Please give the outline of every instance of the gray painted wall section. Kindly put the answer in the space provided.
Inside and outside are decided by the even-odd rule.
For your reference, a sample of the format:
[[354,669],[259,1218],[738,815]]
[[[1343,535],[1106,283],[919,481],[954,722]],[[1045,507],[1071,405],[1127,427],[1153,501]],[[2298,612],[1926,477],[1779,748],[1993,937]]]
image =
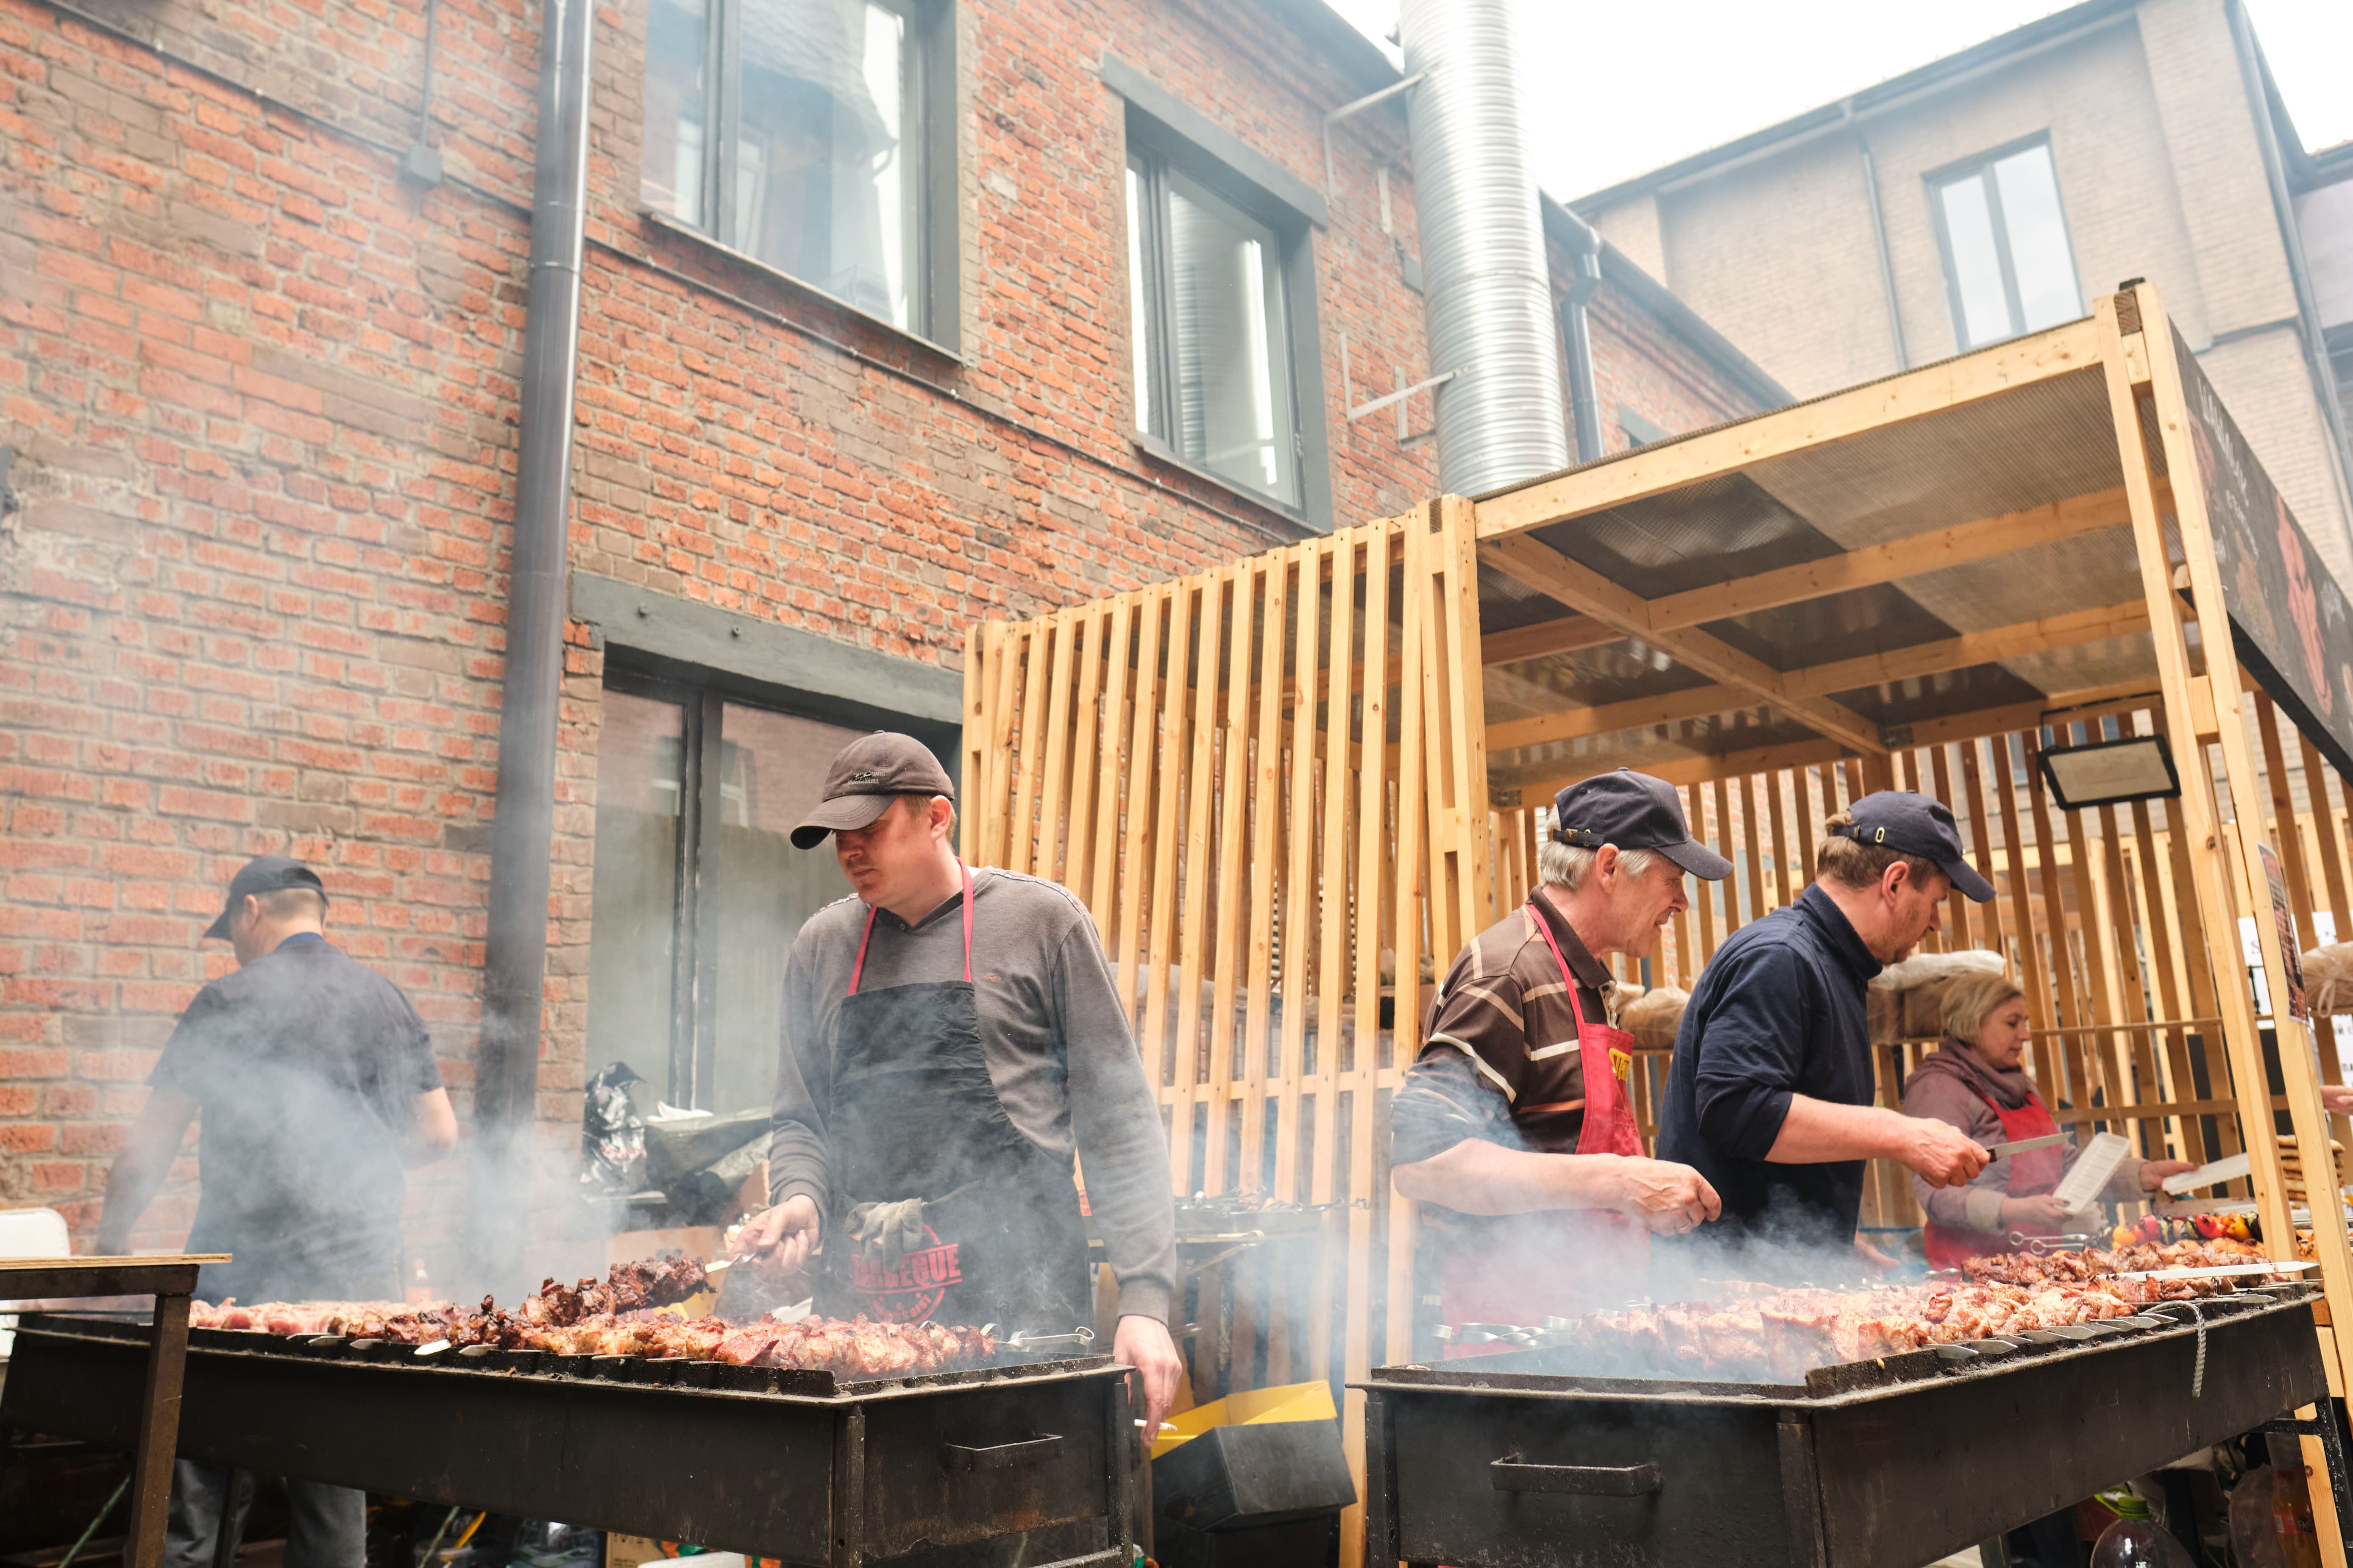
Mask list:
[[569,582],[571,616],[596,629],[599,647],[611,643],[775,686],[822,695],[955,727],[963,721],[963,678],[960,672],[849,646],[816,635],[576,570]]

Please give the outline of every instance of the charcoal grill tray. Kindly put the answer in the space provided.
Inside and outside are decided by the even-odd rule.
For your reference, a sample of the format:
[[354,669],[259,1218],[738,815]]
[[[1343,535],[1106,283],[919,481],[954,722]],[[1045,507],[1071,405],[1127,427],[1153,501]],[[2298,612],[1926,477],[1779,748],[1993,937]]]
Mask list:
[[1560,1352],[1522,1351],[1424,1367],[1377,1368],[1367,1382],[1368,1560],[1458,1563],[1467,1568],[1566,1568],[1569,1565],[1792,1564],[1799,1568],[1879,1568],[1928,1562],[2327,1395],[2306,1287],[2225,1299],[2206,1307],[2204,1381],[2191,1392],[2200,1330],[2194,1322],[1957,1363],[1929,1351],[1813,1372],[1805,1386],[1564,1374]]
[[[469,1359],[449,1351],[421,1362],[393,1348],[380,1361],[342,1341],[324,1345],[248,1331],[197,1330],[192,1332],[180,1422],[181,1456],[445,1504],[554,1519],[831,1568],[902,1562],[913,1565],[945,1549],[1030,1531],[1032,1558],[1124,1568],[1128,1560],[1131,1428],[1124,1371],[1106,1356],[1055,1359],[900,1379],[838,1383],[829,1373],[548,1356],[528,1372],[512,1353]],[[42,1312],[23,1318],[0,1404],[0,1425],[128,1447],[145,1366],[149,1328],[139,1323]],[[634,1380],[686,1374],[695,1365],[714,1386]]]

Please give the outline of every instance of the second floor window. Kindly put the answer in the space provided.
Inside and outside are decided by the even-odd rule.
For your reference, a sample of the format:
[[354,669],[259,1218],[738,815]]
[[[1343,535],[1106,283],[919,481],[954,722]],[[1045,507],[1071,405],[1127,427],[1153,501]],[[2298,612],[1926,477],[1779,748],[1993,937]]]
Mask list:
[[1283,266],[1283,236],[1149,151],[1134,148],[1125,176],[1137,429],[1183,460],[1294,510],[1301,507],[1302,443],[1298,426]]
[[2048,142],[2038,142],[1983,157],[1929,176],[1929,184],[1958,345],[1964,352],[2081,317],[2084,310]]
[[641,199],[646,205],[906,331],[926,333],[924,173],[926,141],[925,29],[918,14],[873,0],[649,0]]

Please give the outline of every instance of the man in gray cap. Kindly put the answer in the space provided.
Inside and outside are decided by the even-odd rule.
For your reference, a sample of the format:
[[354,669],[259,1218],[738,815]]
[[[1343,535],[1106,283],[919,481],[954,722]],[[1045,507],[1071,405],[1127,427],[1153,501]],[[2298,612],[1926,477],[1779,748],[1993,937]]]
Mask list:
[[1649,953],[1663,923],[1687,906],[1683,878],[1722,879],[1731,863],[1691,837],[1675,790],[1663,781],[1623,769],[1565,787],[1555,799],[1555,825],[1539,848],[1539,886],[1525,905],[1466,944],[1437,991],[1421,1051],[1392,1104],[1393,1181],[1399,1194],[1419,1200],[1437,1251],[1441,1321],[1533,1324],[1641,1295],[1651,1235],[1683,1233],[1717,1214],[1715,1191],[1689,1166],[1645,1158],[1627,1093],[1632,1038],[1616,1027],[1607,957]]
[[[149,1078],[150,1094],[112,1166],[96,1241],[99,1253],[127,1253],[133,1226],[164,1184],[190,1122],[199,1115],[199,1201],[186,1249],[233,1254],[232,1262],[205,1268],[196,1294],[206,1300],[398,1300],[405,1168],[439,1159],[456,1144],[456,1123],[423,1021],[392,982],[340,952],[322,934],[328,898],[319,875],[294,858],[264,855],[236,872],[221,913],[202,937],[229,942],[239,967],[200,989],[176,1025]],[[364,1556],[364,1493],[287,1477],[292,1516],[287,1568],[360,1568]],[[210,1564],[224,1516],[233,1542],[251,1494],[228,1499],[227,1468],[182,1459],[175,1468],[165,1547],[170,1568]]]
[[791,837],[809,850],[828,837],[854,896],[823,909],[803,926],[788,956],[770,1162],[771,1207],[746,1224],[739,1248],[797,1268],[823,1242],[818,1309],[830,1316],[998,1325],[1003,1332],[1066,1333],[1091,1320],[1085,1230],[1072,1157],[1082,1159],[1088,1204],[1121,1289],[1114,1355],[1139,1370],[1153,1427],[1172,1403],[1180,1366],[1166,1324],[1176,1277],[1168,1158],[1157,1108],[1090,914],[1071,892],[1043,879],[964,865],[951,847],[955,788],[932,752],[910,736],[879,731],[850,743],[832,763],[818,803]]

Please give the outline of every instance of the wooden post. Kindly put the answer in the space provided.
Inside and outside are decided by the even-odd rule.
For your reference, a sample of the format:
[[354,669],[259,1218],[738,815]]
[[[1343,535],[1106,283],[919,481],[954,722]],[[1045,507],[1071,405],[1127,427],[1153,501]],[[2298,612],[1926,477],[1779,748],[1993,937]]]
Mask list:
[[[2323,1349],[2339,1387],[2353,1328],[2353,1259],[2327,1149],[2328,1123],[2319,1102],[2317,1065],[2307,1030],[2286,1012],[2286,971],[2261,869],[2244,835],[2263,817],[2242,709],[2239,665],[2202,491],[2192,480],[2202,472],[2187,427],[2186,404],[2171,331],[2154,288],[2145,284],[2097,304],[2100,340],[2171,734],[2183,741],[2181,826],[2194,847],[2189,861],[2206,930],[2224,945],[2215,963],[2218,1000],[2267,1249],[2274,1258],[2293,1259],[2298,1253],[2252,997],[2233,973],[2239,913],[2253,912],[2274,1016],[2291,1122],[2311,1165],[2311,1215],[2327,1307]],[[2142,444],[2134,368],[2145,367],[2173,495],[2207,673],[2192,677],[2179,607],[2152,493],[2150,464]],[[2220,823],[2198,717],[2208,718],[2220,747],[2235,822]],[[2344,1561],[2341,1530],[2326,1487],[2314,1487],[2312,1500],[2325,1552]],[[2128,302],[2139,331],[2124,333],[2117,310]]]

